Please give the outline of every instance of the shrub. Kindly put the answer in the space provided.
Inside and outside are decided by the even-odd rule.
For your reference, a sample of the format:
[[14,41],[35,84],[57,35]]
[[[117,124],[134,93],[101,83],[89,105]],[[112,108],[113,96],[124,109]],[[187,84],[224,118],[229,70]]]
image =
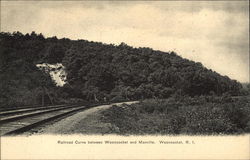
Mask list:
[[240,98],[232,101],[232,97],[228,97],[202,96],[193,98],[189,97],[183,98],[155,99],[146,100],[136,104],[129,105],[124,105],[121,107],[113,107],[103,112],[104,117],[102,120],[111,124],[119,128],[119,134],[227,134],[250,133],[250,107],[248,99]]

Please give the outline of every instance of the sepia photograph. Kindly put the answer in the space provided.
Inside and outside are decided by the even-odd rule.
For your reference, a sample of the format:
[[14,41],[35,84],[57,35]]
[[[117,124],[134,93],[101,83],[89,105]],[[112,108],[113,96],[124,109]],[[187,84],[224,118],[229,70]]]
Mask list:
[[[0,7],[0,110],[1,159],[40,159],[48,153],[60,153],[51,148],[63,147],[63,155],[73,150],[78,153],[79,149],[87,149],[84,154],[90,156],[70,157],[69,155],[60,159],[170,159],[163,152],[171,152],[180,146],[189,153],[195,152],[193,159],[205,159],[204,154],[197,154],[202,145],[213,144],[217,147],[221,147],[217,154],[209,158],[226,159],[250,159],[250,103],[249,38],[249,0],[229,1],[121,1],[90,1],[59,1],[36,1],[2,0]],[[134,156],[129,157],[122,154],[112,157],[107,157],[112,153],[111,144],[114,149],[119,147],[119,154],[124,148],[136,154],[135,146],[141,146],[148,151],[147,145],[152,148],[152,157],[143,157],[150,153],[139,151],[139,158]],[[35,154],[29,148],[37,148],[46,148],[47,152]],[[42,147],[33,143],[45,140]],[[208,143],[204,141],[205,137],[212,138]],[[209,151],[208,146],[203,148],[202,152]],[[104,153],[101,157],[97,157],[97,152]],[[59,158],[55,155],[46,159],[54,159]],[[226,147],[232,147],[224,150],[224,154],[219,154]],[[175,159],[186,159],[178,155]],[[11,151],[14,144],[18,149]],[[21,146],[27,143],[27,149]],[[17,153],[19,149],[26,152]],[[220,141],[225,144],[215,144]],[[219,157],[227,154],[229,157]],[[192,146],[188,150],[186,146]],[[179,149],[176,153],[182,153]],[[109,148],[107,152],[104,147]]]

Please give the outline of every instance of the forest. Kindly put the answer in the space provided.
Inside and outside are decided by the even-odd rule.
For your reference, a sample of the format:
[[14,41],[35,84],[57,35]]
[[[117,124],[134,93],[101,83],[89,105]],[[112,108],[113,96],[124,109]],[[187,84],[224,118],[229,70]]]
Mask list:
[[[71,40],[67,38],[58,39],[57,37],[51,37],[45,38],[42,34],[38,34],[34,32],[25,34],[18,32],[9,33],[0,32],[0,107],[9,107],[31,105],[42,105],[42,96],[45,100],[44,105],[67,103],[101,102],[106,101],[110,102],[151,99],[165,99],[171,97],[178,97],[187,96],[191,97],[202,96],[220,96],[224,95],[237,96],[249,94],[250,86],[249,84],[244,87],[238,82],[207,68],[200,63],[183,58],[174,52],[164,52],[144,47],[136,48],[129,46],[123,42],[119,45],[109,44],[84,40]],[[64,86],[57,86],[55,82],[51,78],[48,71],[39,69],[36,65],[42,63],[54,64],[61,63],[65,68],[66,77]]]

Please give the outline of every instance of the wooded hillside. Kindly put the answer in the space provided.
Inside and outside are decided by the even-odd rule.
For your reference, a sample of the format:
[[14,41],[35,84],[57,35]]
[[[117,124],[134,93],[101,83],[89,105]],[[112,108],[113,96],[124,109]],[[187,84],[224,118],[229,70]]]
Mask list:
[[[135,48],[122,43],[120,45],[106,44],[81,40],[57,39],[56,37],[46,38],[41,34],[32,33],[24,35],[19,32],[12,33],[0,33],[0,82],[0,106],[39,104],[43,88],[46,88],[56,104],[63,99],[73,99],[92,101],[97,100],[101,101],[108,100],[130,100],[152,98],[165,98],[175,95],[187,95],[191,96],[212,94],[221,95],[224,93],[228,93],[232,95],[238,95],[242,86],[238,82],[204,67],[201,63],[197,63],[183,58],[172,52],[167,52],[157,51],[150,48]],[[39,70],[35,65],[39,63],[48,63],[50,64],[61,63],[65,66],[67,75],[67,83],[62,87],[56,87],[55,83],[50,79],[49,74],[44,71]],[[50,103],[48,99],[46,103]]]

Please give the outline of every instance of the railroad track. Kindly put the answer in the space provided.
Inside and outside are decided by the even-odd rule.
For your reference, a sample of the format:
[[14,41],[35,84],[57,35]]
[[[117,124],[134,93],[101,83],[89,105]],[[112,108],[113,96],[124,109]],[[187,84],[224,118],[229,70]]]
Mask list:
[[3,136],[15,135],[23,133],[46,123],[60,118],[74,113],[78,111],[86,109],[96,105],[91,105],[86,106],[80,105],[58,105],[56,106],[47,107],[31,108],[21,109],[6,111],[0,112],[0,128],[1,130],[0,135]]
[[4,117],[8,115],[14,115],[19,114],[26,113],[34,111],[49,109],[63,107],[66,105],[56,105],[54,106],[39,107],[35,107],[31,108],[32,107],[26,108],[21,108],[15,109],[4,111],[0,111],[0,120],[3,116]]

